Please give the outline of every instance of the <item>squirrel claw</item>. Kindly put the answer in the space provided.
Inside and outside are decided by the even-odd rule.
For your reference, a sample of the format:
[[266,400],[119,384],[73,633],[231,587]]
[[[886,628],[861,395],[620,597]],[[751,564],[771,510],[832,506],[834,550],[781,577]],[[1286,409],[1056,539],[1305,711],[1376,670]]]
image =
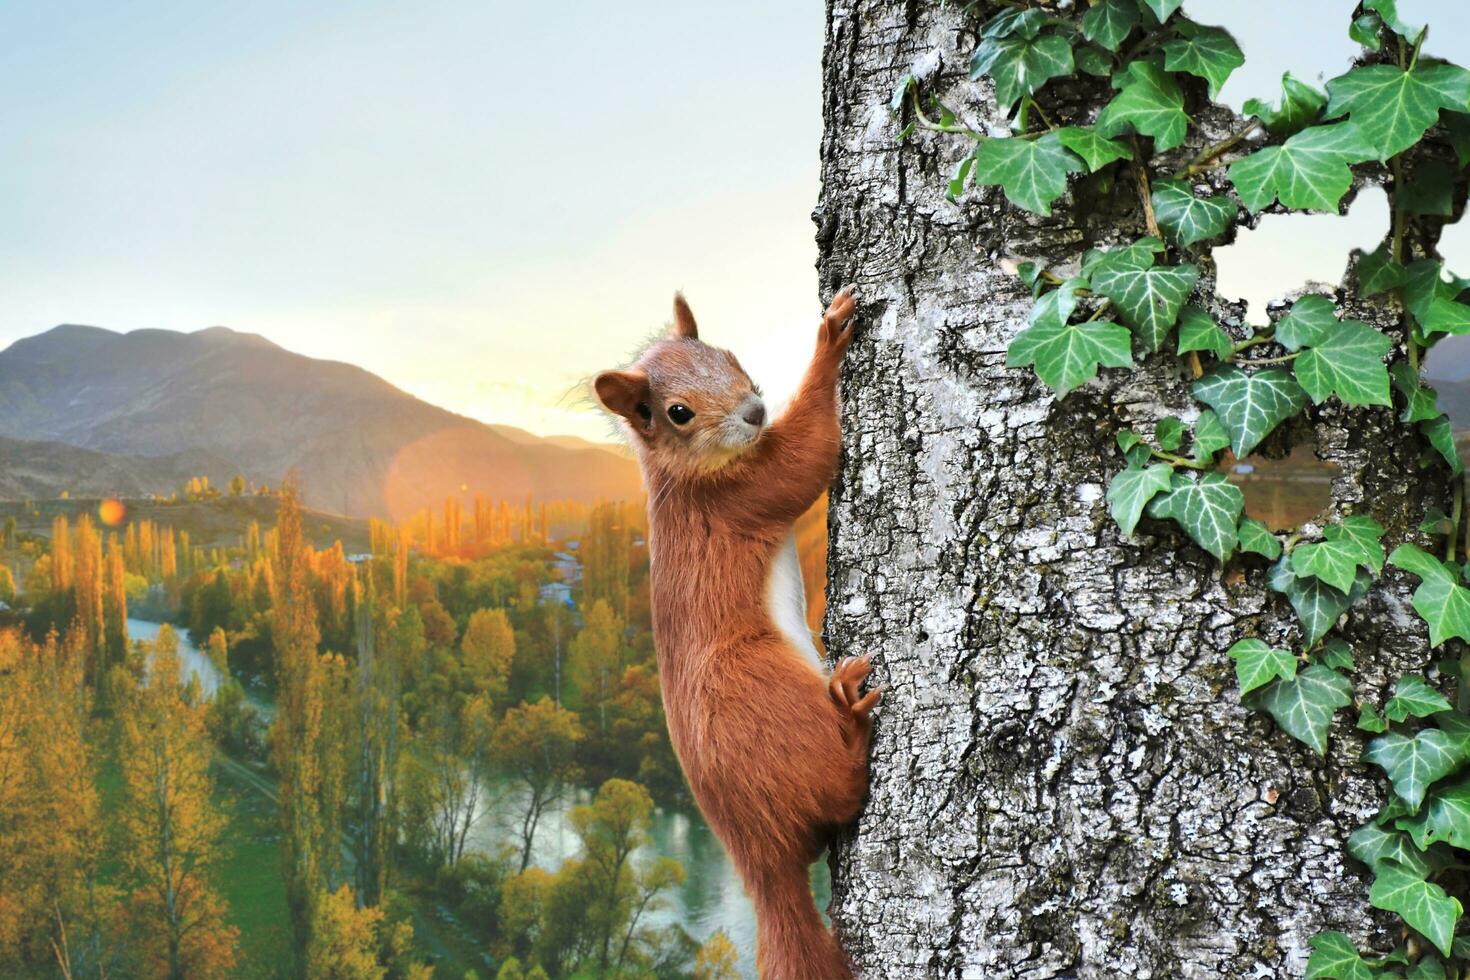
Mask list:
[[852,286],[847,286],[834,296],[823,317],[820,334],[823,345],[837,350],[840,355],[852,338],[851,319],[856,307]]
[[872,709],[878,702],[882,690],[876,688],[865,695],[860,695],[860,687],[871,671],[871,656],[865,655],[860,657],[847,657],[842,659],[833,670],[829,680],[829,692],[834,702],[842,712],[861,722],[865,722]]

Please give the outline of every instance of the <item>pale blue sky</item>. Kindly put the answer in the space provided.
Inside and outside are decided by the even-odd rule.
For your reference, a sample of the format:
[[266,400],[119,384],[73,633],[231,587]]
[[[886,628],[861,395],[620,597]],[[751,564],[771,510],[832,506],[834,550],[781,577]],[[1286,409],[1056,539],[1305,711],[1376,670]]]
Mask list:
[[[818,311],[810,210],[816,201],[823,10],[814,0],[669,5],[657,2],[529,4],[459,0],[395,3],[112,4],[58,0],[0,5],[0,182],[7,204],[0,226],[0,346],[61,322],[190,330],[218,323],[263,334],[294,351],[357,362],[418,395],[483,419],[596,437],[604,423],[568,393],[579,379],[616,362],[666,316],[671,291],[685,288],[709,337],[738,351],[759,381],[779,394],[799,375]],[[1353,50],[1344,33],[1351,1],[1186,0],[1191,15],[1234,30],[1250,60],[1224,92],[1230,102],[1273,93],[1283,69],[1313,81],[1341,72]],[[1241,293],[1288,288],[1308,275],[1336,279],[1346,240],[1376,241],[1380,223],[1370,204],[1345,222],[1323,217],[1316,239],[1258,249],[1221,283]],[[1406,15],[1436,24],[1428,49],[1470,64],[1458,0],[1401,0]]]

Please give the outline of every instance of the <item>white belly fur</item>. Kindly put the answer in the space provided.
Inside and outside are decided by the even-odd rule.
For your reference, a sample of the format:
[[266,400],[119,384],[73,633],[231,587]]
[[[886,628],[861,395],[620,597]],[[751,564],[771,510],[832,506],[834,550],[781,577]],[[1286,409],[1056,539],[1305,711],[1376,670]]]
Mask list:
[[806,599],[794,534],[788,537],[775,556],[768,575],[766,598],[768,613],[782,635],[820,670],[824,668],[821,657],[815,645],[806,620]]

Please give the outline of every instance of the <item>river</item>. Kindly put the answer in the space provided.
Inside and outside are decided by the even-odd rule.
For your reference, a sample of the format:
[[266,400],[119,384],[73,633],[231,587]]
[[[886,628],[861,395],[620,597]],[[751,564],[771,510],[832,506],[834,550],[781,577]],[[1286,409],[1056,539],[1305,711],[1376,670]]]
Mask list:
[[[655,809],[650,844],[634,855],[635,863],[658,856],[672,857],[684,865],[687,881],[667,897],[667,907],[646,915],[648,925],[664,926],[676,921],[700,943],[722,928],[739,951],[742,973],[755,976],[755,923],[753,909],[729,860],[700,815],[669,809]],[[555,872],[566,859],[576,856],[581,845],[567,818],[572,805],[591,801],[592,791],[582,788],[543,814],[532,849],[532,863]],[[192,643],[187,630],[177,632],[182,679],[197,678],[204,694],[212,696],[222,680],[212,661]],[[474,830],[472,846],[490,853],[505,843],[518,843],[514,831],[489,812]],[[812,883],[819,907],[825,908],[830,895],[829,873],[824,861],[813,867]],[[161,624],[129,617],[128,630],[131,640],[155,640]],[[267,719],[273,714],[275,705],[251,691],[246,700]]]

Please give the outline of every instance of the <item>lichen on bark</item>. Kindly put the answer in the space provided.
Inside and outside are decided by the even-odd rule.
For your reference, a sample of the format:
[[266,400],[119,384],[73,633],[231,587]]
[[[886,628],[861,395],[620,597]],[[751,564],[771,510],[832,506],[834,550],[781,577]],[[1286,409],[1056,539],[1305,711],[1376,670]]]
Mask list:
[[[1366,947],[1388,948],[1388,921],[1368,908],[1366,883],[1343,843],[1382,803],[1381,783],[1358,759],[1364,740],[1341,711],[1323,760],[1241,705],[1226,649],[1245,634],[1286,642],[1295,632],[1292,610],[1265,587],[1263,559],[1236,557],[1223,568],[1170,525],[1147,520],[1126,540],[1106,513],[1105,485],[1122,463],[1113,439],[1124,426],[1148,431],[1162,415],[1193,416],[1188,373],[1168,354],[1148,358],[1137,372],[1110,372],[1059,401],[1029,372],[1005,367],[1005,348],[1025,323],[1031,295],[1005,264],[1019,257],[1074,263],[1085,248],[1142,234],[1131,181],[1083,182],[1044,219],[1009,206],[993,187],[945,200],[947,176],[968,145],[925,133],[901,143],[887,102],[900,76],[912,70],[976,129],[1005,124],[986,83],[969,81],[965,69],[976,25],[954,4],[866,0],[829,4],[824,60],[823,192],[816,214],[823,290],[856,284],[861,328],[844,370],[844,462],[831,498],[827,646],[838,655],[872,651],[885,694],[872,752],[872,794],[864,815],[834,850],[833,919],[864,977],[1239,977],[1300,975],[1313,933],[1340,928]],[[1342,470],[1333,485],[1334,513],[1371,513],[1401,541],[1430,504],[1445,505],[1443,483],[1417,467],[1422,441],[1389,410],[1329,406],[1273,437],[1267,452],[1305,441]],[[1358,651],[1357,696],[1376,703],[1392,677],[1430,666],[1423,624],[1408,611],[1411,578],[1389,569],[1340,630]],[[1240,125],[1226,109],[1209,109],[1181,159]],[[1344,294],[1349,313],[1400,337],[1396,317]],[[1211,310],[1239,329],[1243,310],[1217,301]],[[1204,261],[1201,290],[1213,288],[1213,268]]]

